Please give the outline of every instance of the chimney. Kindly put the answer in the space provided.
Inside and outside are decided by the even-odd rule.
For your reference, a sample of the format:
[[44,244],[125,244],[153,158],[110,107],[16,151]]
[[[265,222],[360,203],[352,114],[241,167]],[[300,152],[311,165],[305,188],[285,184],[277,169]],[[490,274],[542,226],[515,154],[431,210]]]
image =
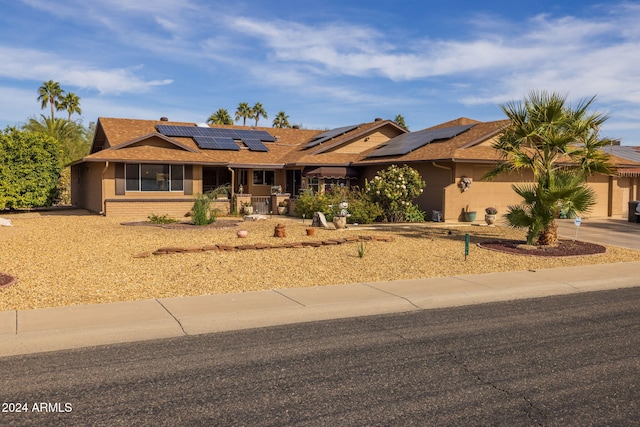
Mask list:
[[160,117],[160,121],[168,121],[168,118],[166,117]]

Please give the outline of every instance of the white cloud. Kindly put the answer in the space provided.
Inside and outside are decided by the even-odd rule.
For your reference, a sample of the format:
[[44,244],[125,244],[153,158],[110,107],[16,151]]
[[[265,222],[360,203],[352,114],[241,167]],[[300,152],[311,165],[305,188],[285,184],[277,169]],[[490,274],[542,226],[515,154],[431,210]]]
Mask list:
[[21,80],[27,79],[38,81],[46,81],[52,79],[64,84],[82,88],[94,89],[104,94],[139,93],[148,91],[153,87],[171,84],[172,80],[168,79],[158,80],[146,80],[136,75],[134,68],[99,69],[93,66],[83,63],[66,59],[50,53],[29,49],[18,49],[0,46],[0,76],[12,79]]

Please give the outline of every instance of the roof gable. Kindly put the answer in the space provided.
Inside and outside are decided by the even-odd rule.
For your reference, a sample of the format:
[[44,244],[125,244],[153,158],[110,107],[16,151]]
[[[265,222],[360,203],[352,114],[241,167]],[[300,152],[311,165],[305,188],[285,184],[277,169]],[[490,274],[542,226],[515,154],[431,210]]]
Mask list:
[[197,150],[173,139],[156,132],[144,135],[143,135],[121,144],[107,148],[110,150],[118,150],[129,147],[136,146],[144,146],[148,145],[157,146],[164,148],[180,149],[192,152],[199,152]]

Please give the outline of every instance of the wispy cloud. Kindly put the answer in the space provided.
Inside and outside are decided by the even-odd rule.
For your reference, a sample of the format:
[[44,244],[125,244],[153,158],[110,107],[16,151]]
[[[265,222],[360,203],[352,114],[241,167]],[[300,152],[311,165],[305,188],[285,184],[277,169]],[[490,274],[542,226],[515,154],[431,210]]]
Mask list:
[[156,80],[146,80],[136,75],[137,68],[123,69],[99,69],[92,65],[66,59],[50,53],[29,49],[15,49],[0,46],[0,76],[21,80],[25,79],[40,80],[44,81],[52,79],[62,83],[82,88],[94,89],[101,93],[117,94],[126,93],[139,93],[149,91],[152,87],[171,84],[172,79]]

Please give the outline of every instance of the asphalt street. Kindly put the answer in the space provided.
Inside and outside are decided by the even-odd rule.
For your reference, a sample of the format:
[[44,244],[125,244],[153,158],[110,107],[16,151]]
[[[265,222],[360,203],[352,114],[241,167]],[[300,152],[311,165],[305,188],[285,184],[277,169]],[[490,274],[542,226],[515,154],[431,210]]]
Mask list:
[[1,358],[0,378],[3,408],[0,425],[239,425],[256,426],[321,425],[634,425],[640,418],[640,287],[625,289],[442,309],[290,325]]

